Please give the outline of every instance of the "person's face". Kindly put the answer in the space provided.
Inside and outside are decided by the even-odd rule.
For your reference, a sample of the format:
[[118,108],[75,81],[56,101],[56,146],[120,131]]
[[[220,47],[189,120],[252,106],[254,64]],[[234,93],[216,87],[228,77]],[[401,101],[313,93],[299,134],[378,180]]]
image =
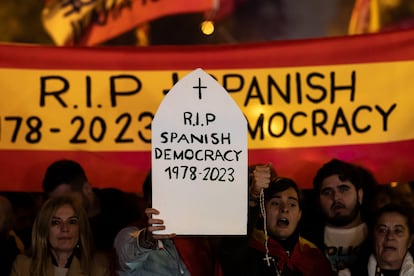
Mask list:
[[58,208],[56,212],[52,217],[49,228],[49,235],[48,239],[51,247],[54,252],[72,252],[78,242],[79,238],[79,218],[75,214],[74,209],[69,205],[65,204]]
[[274,194],[272,198],[265,204],[266,210],[266,217],[267,229],[271,236],[275,237],[278,239],[282,240],[286,239],[292,235],[296,229],[298,224],[301,217],[301,211],[299,207],[299,201],[298,196],[294,188],[290,187],[287,190]]
[[401,266],[404,258],[411,244],[412,240],[406,218],[397,212],[392,212],[388,213],[385,213],[379,217],[374,230],[375,254],[380,267],[384,269],[399,269]]
[[329,225],[344,227],[345,226],[355,226],[356,220],[359,219],[359,207],[362,202],[363,193],[361,188],[357,191],[354,185],[349,181],[341,181],[337,174],[325,178],[321,184],[319,196],[319,200],[322,211]]

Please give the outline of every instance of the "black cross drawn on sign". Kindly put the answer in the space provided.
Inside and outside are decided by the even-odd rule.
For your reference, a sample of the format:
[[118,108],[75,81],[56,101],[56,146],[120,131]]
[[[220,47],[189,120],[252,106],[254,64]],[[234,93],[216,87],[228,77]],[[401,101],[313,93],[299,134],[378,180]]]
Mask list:
[[200,89],[205,89],[208,87],[206,86],[201,86],[201,80],[202,79],[198,78],[198,86],[193,86],[194,89],[198,89],[199,97],[200,101],[202,98],[202,90]]

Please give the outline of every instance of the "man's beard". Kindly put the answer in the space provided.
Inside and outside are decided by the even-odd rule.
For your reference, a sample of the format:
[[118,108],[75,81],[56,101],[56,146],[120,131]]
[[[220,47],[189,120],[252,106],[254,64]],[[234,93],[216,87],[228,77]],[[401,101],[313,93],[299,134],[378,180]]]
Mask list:
[[346,226],[347,225],[354,221],[358,216],[360,211],[360,207],[361,207],[359,202],[357,202],[355,206],[352,210],[350,214],[346,215],[344,215],[338,214],[333,217],[328,217],[327,219],[327,223],[333,226],[340,227]]

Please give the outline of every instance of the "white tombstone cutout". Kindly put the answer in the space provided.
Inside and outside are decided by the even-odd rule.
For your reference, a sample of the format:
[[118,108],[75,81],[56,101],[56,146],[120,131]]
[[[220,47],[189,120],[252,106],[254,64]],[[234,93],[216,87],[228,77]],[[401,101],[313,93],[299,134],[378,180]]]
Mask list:
[[242,112],[224,88],[213,78],[201,69],[197,69],[186,76],[173,87],[165,97],[158,109],[152,122],[152,206],[161,212],[154,218],[162,218],[167,229],[155,232],[158,234],[176,233],[178,235],[245,235],[247,231],[248,172],[247,155],[247,122]]

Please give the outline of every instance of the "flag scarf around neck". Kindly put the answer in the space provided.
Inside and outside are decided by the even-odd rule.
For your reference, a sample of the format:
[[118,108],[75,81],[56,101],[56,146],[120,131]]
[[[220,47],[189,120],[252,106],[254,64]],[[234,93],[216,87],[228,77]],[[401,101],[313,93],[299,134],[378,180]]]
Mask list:
[[[278,270],[283,273],[284,270],[295,271],[300,271],[304,276],[317,275],[329,275],[331,272],[329,263],[321,251],[312,243],[300,236],[297,236],[297,240],[291,251],[288,253],[278,241],[270,237],[268,239],[268,256],[273,257]],[[256,228],[252,232],[252,237],[249,243],[250,247],[264,254],[266,253],[265,242],[265,236],[264,231]],[[264,261],[262,265],[267,265]]]
[[[92,184],[97,187],[117,187],[130,191],[141,191],[141,184],[151,166],[151,121],[164,95],[177,81],[196,68],[201,68],[216,78],[238,104],[248,121],[249,164],[271,162],[279,174],[296,180],[302,188],[310,188],[316,169],[334,157],[364,166],[372,172],[381,183],[413,180],[414,138],[413,118],[414,62],[414,30],[359,36],[235,45],[193,46],[94,48],[47,47],[20,45],[0,45],[0,190],[11,191],[40,191],[42,178],[48,164],[57,159],[65,158],[77,160],[84,166]],[[189,137],[182,135],[175,143],[190,143]]]

